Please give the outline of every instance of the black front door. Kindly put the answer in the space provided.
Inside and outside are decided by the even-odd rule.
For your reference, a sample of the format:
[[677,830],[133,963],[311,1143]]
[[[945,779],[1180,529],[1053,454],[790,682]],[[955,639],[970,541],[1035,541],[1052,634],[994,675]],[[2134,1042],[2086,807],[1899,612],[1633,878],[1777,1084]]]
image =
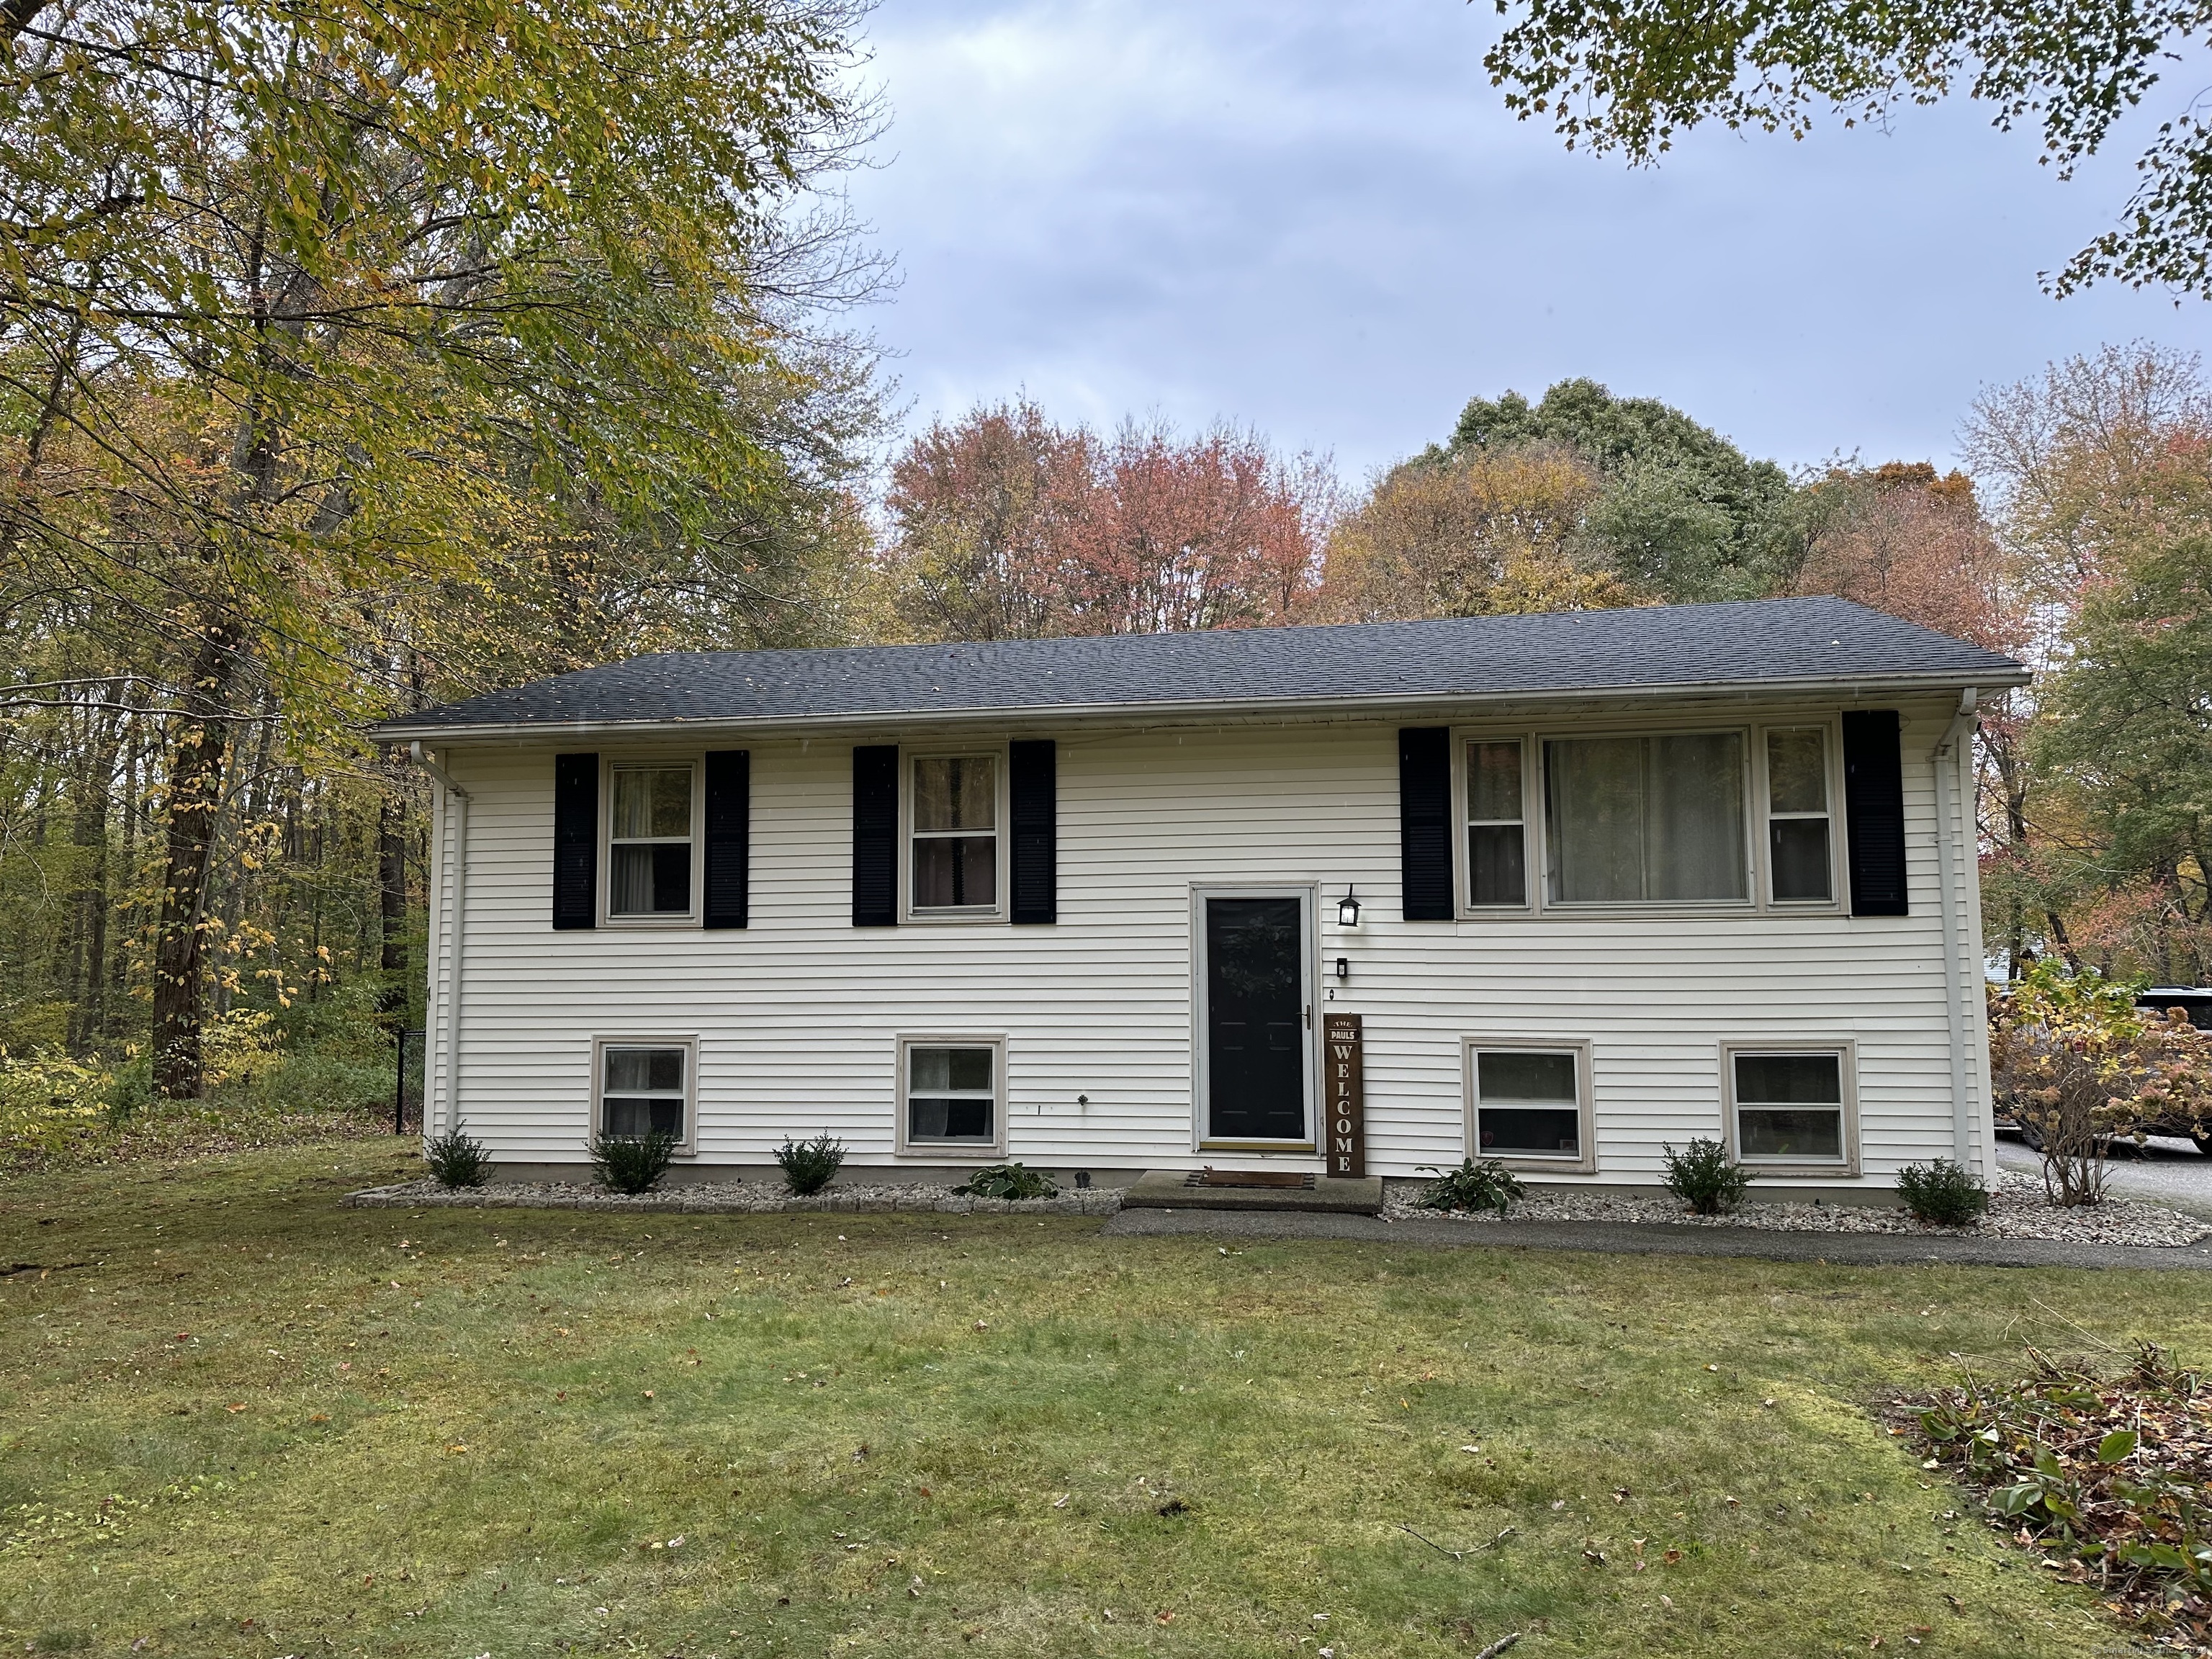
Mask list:
[[1208,1139],[1303,1141],[1308,1139],[1305,1109],[1304,948],[1301,901],[1293,897],[1209,897],[1205,901]]

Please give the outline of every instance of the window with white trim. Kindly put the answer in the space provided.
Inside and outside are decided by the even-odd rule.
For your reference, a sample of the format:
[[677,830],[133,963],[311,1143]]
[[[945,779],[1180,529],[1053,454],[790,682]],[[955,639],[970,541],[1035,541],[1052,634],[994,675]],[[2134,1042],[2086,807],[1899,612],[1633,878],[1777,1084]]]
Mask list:
[[1746,902],[1749,897],[1745,840],[1745,742],[1741,732],[1548,738],[1543,744],[1548,903],[1561,905]]
[[1841,1048],[1773,1048],[1742,1047],[1728,1051],[1735,1154],[1740,1163],[1845,1167],[1853,1161],[1849,1054]]
[[649,1133],[664,1133],[682,1143],[690,1139],[692,1059],[690,1043],[606,1041],[599,1047],[598,1124],[600,1133],[611,1137],[641,1138]]
[[915,1038],[902,1040],[900,1054],[900,1143],[902,1150],[994,1151],[1002,1144],[1004,1134],[1003,1043],[996,1039]]
[[1833,902],[1834,890],[1828,735],[1824,726],[1771,727],[1765,734],[1771,898],[1776,902]]
[[616,763],[610,769],[606,912],[611,919],[637,917],[684,917],[693,910],[695,768],[690,763]]
[[1571,1048],[1496,1048],[1477,1046],[1472,1054],[1474,1156],[1480,1158],[1538,1159],[1580,1164],[1586,1153],[1579,1051]]
[[910,761],[910,853],[908,908],[917,913],[989,915],[999,906],[999,756],[986,753],[955,756],[915,756]]
[[1467,793],[1467,862],[1468,902],[1470,907],[1506,906],[1520,908],[1527,904],[1525,811],[1523,799],[1523,744],[1518,739],[1475,739],[1465,744],[1464,764]]

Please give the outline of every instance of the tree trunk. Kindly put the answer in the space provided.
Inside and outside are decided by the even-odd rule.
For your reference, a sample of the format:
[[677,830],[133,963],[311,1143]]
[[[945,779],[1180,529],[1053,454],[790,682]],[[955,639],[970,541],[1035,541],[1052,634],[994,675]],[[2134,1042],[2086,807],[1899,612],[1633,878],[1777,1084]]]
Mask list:
[[235,676],[238,643],[231,623],[219,621],[207,629],[192,665],[188,698],[191,721],[182,728],[170,770],[163,878],[155,950],[153,1089],[158,1098],[196,1100],[205,1094],[202,1040],[204,953],[204,905],[233,722],[224,708]]
[[[104,1028],[108,910],[110,820],[116,764],[121,744],[124,716],[102,710],[96,714],[78,807],[76,840],[86,860],[78,884],[72,971],[70,1045],[79,1053],[94,1045]],[[107,702],[119,702],[121,688],[111,688]]]

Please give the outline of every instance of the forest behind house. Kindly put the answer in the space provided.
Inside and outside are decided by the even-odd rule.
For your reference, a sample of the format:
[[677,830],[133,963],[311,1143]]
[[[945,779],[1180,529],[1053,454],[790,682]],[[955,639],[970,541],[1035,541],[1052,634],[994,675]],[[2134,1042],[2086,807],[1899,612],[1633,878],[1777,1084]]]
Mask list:
[[2206,978],[2212,770],[2212,388],[2197,360],[2135,344],[2063,362],[1959,411],[1964,471],[1852,457],[1793,472],[1751,457],[1680,409],[1582,380],[1474,401],[1431,447],[1363,482],[1227,422],[1195,434],[1138,419],[1102,432],[1018,399],[902,428],[862,323],[883,271],[829,188],[873,129],[851,76],[853,13],[836,0],[786,0],[744,12],[675,0],[647,27],[602,0],[545,15],[471,0],[425,22],[363,9],[0,8],[0,1157],[168,1118],[253,1133],[303,1115],[389,1112],[398,1034],[421,1024],[428,785],[418,768],[364,735],[381,716],[645,651],[1143,633],[1838,594],[2027,659],[2039,683],[1982,708],[1979,804],[1986,939],[1999,976],[2047,957],[2169,984]]

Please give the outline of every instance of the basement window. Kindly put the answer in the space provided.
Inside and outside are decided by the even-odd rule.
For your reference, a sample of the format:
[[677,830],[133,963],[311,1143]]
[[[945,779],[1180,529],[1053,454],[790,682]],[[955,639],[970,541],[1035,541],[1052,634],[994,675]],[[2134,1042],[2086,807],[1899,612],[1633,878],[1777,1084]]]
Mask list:
[[1002,1146],[1004,1136],[1003,1042],[997,1038],[915,1038],[902,1040],[900,1049],[900,1151],[906,1152],[946,1150],[992,1152]]
[[652,1132],[670,1135],[681,1144],[690,1140],[693,1049],[690,1042],[610,1042],[599,1043],[598,1072],[599,1080],[598,1119],[600,1132],[612,1138],[641,1138]]
[[1589,1059],[1587,1045],[1578,1042],[1507,1042],[1468,1039],[1466,1060],[1468,1096],[1468,1152],[1475,1158],[1585,1172],[1595,1168],[1589,1092]]
[[1733,1149],[1738,1162],[1747,1164],[1848,1172],[1856,1160],[1852,1054],[1847,1047],[1814,1048],[1732,1048],[1726,1053]]

